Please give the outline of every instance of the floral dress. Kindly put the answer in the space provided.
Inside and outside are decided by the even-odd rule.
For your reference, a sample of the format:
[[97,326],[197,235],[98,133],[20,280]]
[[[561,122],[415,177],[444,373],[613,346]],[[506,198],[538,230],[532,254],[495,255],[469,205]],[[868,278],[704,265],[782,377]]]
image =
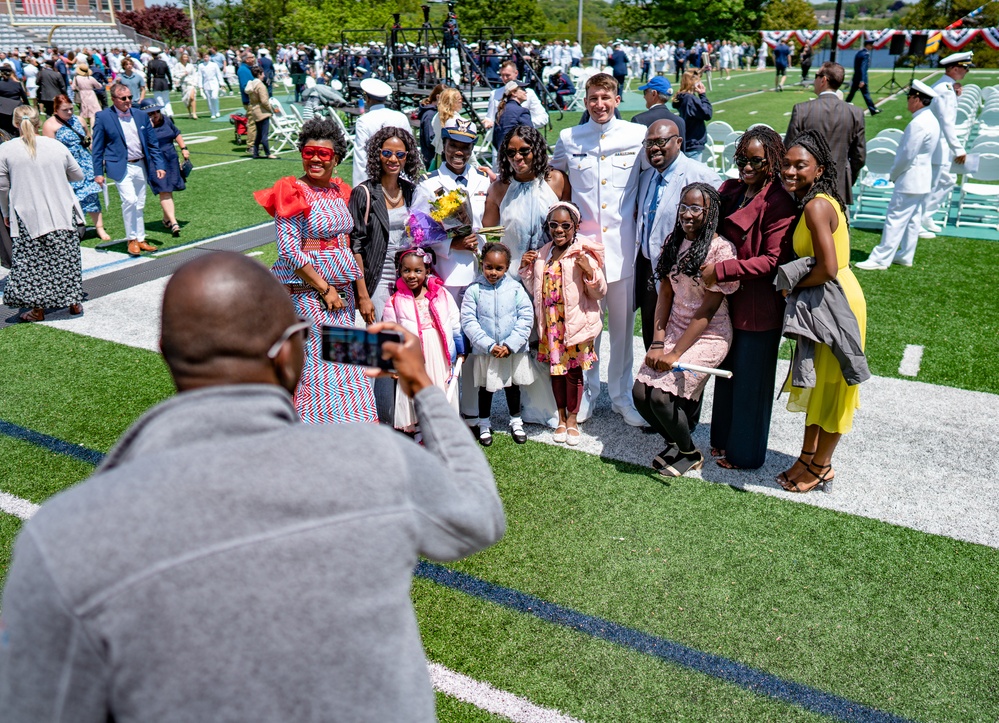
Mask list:
[[576,345],[568,346],[564,343],[565,335],[565,312],[563,296],[562,266],[560,260],[547,262],[544,270],[542,290],[542,305],[545,316],[544,321],[544,334],[539,341],[537,361],[550,364],[550,375],[555,376],[563,376],[572,368],[590,369],[597,358],[592,339]]
[[100,193],[102,188],[94,181],[95,175],[93,161],[90,151],[84,148],[81,142],[81,136],[85,137],[85,130],[79,119],[74,115],[70,120],[71,128],[61,124],[55,134],[55,138],[68,148],[71,154],[83,171],[84,179],[78,182],[69,182],[80,204],[82,210],[86,213],[94,213],[101,212]]

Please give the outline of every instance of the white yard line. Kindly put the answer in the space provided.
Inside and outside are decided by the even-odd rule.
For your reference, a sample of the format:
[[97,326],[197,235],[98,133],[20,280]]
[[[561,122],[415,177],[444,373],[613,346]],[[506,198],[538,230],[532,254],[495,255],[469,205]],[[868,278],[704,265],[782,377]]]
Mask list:
[[903,357],[899,366],[899,374],[909,377],[917,377],[920,368],[924,347],[920,345],[907,345],[904,351]]
[[31,518],[39,508],[39,505],[24,499],[15,496],[5,492],[0,491],[0,510],[13,515],[23,520]]
[[429,662],[428,666],[433,687],[444,694],[471,704],[483,710],[506,718],[517,723],[582,723],[578,720],[556,710],[539,706],[526,699],[505,691],[498,689],[487,683],[479,681],[447,668],[437,663]]

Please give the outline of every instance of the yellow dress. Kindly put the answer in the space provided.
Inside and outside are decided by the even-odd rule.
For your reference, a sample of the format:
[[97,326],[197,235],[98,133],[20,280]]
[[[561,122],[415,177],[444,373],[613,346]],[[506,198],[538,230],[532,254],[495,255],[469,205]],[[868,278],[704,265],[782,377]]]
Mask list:
[[[859,407],[859,385],[849,386],[843,377],[839,363],[828,346],[817,343],[815,361],[816,386],[812,388],[791,387],[789,378],[783,390],[790,392],[787,409],[793,412],[806,412],[806,425],[817,425],[829,433],[848,433],[852,428],[854,411]],[[838,225],[833,235],[838,268],[837,277],[859,325],[861,344],[865,344],[866,330],[866,301],[859,283],[849,267],[850,249],[849,231],[846,220],[836,200],[824,194],[820,194],[815,197],[826,199],[836,210]],[[810,232],[803,217],[797,225],[793,237],[793,248],[798,258],[815,256]]]

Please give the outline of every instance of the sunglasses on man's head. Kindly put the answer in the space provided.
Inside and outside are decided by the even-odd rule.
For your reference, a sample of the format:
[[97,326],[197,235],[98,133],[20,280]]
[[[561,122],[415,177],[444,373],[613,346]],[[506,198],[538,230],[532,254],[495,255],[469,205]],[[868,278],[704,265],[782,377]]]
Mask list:
[[388,159],[394,155],[398,160],[405,160],[408,155],[408,151],[393,151],[385,149],[381,149],[381,157]]
[[551,231],[555,231],[560,228],[564,231],[568,231],[573,228],[573,224],[568,222],[560,222],[548,221],[548,227]]
[[320,161],[327,162],[333,160],[334,156],[334,150],[317,146],[306,146],[301,150],[301,155],[304,160],[310,160],[317,157]]
[[505,152],[507,157],[511,159],[519,155],[520,157],[525,158],[532,154],[532,148],[525,146],[516,149],[512,148],[507,148]]
[[737,168],[743,168],[748,164],[755,170],[760,171],[766,164],[766,157],[749,157],[740,155],[735,157],[735,163]]

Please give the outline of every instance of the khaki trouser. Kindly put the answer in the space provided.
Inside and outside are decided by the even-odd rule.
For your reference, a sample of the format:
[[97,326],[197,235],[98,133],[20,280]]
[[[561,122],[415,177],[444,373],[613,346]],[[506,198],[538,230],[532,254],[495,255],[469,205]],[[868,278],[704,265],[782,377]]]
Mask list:
[[256,123],[250,111],[249,105],[244,105],[245,114],[247,119],[247,128],[246,141],[248,150],[252,148],[255,142],[257,133]]

